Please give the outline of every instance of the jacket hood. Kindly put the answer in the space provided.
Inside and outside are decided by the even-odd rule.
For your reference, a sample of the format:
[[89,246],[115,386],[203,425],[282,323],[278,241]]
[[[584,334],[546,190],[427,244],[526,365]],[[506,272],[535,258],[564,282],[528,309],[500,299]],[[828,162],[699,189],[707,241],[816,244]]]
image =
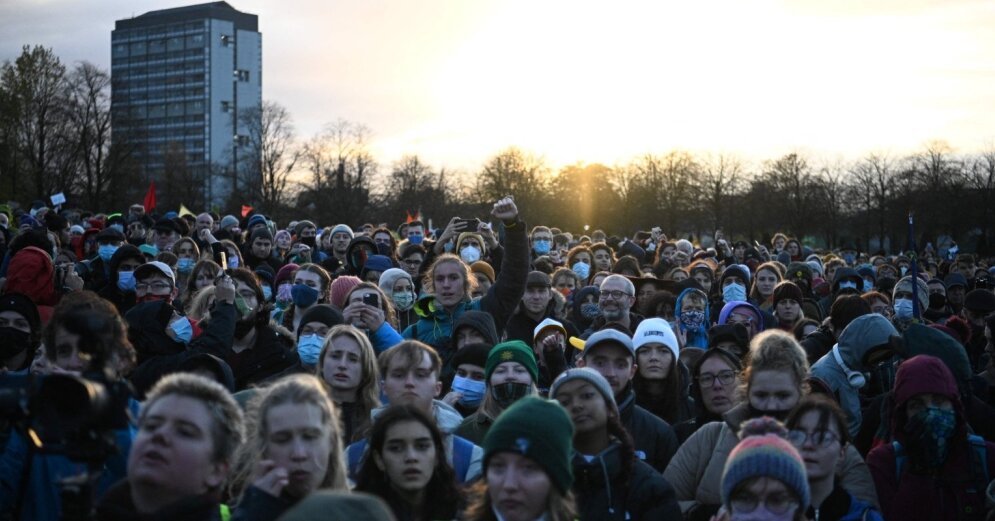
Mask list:
[[126,259],[130,258],[139,259],[140,263],[145,263],[145,258],[141,251],[136,246],[129,244],[124,244],[115,251],[108,264],[109,275],[108,278],[108,283],[116,286],[118,279],[118,269],[121,263]]
[[872,348],[888,343],[891,336],[899,336],[898,331],[888,319],[881,315],[874,313],[857,317],[841,333],[837,344],[842,358],[849,368],[856,370],[864,367],[863,362],[867,354]]
[[498,343],[498,336],[496,327],[493,317],[486,312],[474,310],[467,310],[456,321],[452,329],[454,339],[457,330],[461,327],[470,327],[479,332],[484,336],[484,342],[493,346]]
[[950,371],[961,394],[966,396],[970,391],[970,381],[973,376],[971,365],[964,346],[951,336],[939,330],[918,324],[911,324],[903,335],[903,351],[901,355],[906,358],[911,358],[917,355],[930,355],[940,360]]
[[583,330],[590,324],[592,320],[585,319],[581,313],[581,307],[588,295],[593,295],[596,303],[600,294],[599,288],[593,285],[583,287],[572,294],[572,309],[571,314],[573,323],[578,326],[578,329]]
[[918,355],[902,362],[897,372],[894,393],[895,408],[892,417],[892,434],[900,442],[905,444],[904,426],[906,421],[905,406],[909,400],[919,394],[930,393],[941,395],[951,400],[957,413],[957,433],[963,433],[965,429],[965,413],[954,377],[946,365],[939,359],[933,356],[925,355]]
[[757,333],[761,332],[765,330],[765,314],[760,311],[755,305],[745,301],[734,301],[725,304],[721,310],[719,316],[718,324],[727,324],[727,320],[732,311],[741,307],[747,307],[751,309],[753,313],[757,316],[759,321],[757,325]]
[[22,293],[27,296],[37,305],[54,306],[57,302],[57,297],[54,286],[54,269],[51,257],[41,249],[33,246],[29,246],[22,249],[13,256],[8,267],[6,292]]
[[[433,415],[440,430],[443,434],[448,435],[454,433],[463,421],[462,415],[453,407],[440,400],[433,400]],[[375,420],[379,415],[389,407],[389,405],[371,409],[371,419]]]
[[[346,263],[351,272],[356,274],[360,273],[366,262],[369,256],[377,254],[379,250],[372,238],[365,236],[359,236],[352,239],[347,247],[346,254]],[[371,251],[367,253],[359,250],[364,245],[368,247]]]

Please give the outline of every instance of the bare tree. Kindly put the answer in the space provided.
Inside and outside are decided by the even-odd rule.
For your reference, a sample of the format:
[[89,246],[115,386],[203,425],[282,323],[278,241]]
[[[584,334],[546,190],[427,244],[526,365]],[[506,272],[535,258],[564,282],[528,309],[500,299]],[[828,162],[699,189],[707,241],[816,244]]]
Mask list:
[[377,164],[368,148],[371,130],[364,125],[340,119],[326,126],[321,132],[306,143],[301,156],[304,166],[311,175],[311,182],[305,185],[298,197],[298,206],[314,212],[315,217],[324,222],[355,222],[369,212],[371,186],[377,173]]
[[482,168],[477,178],[477,193],[480,200],[493,201],[509,195],[514,196],[518,204],[524,208],[538,208],[546,194],[546,188],[550,172],[542,159],[534,155],[526,153],[519,149],[512,147],[501,152],[489,159]]
[[745,175],[743,162],[737,157],[726,154],[704,156],[700,164],[700,168],[696,180],[696,188],[699,194],[700,207],[708,219],[713,230],[722,227],[723,223],[727,222],[726,216],[730,214],[729,205],[732,196],[736,194],[741,190]]
[[275,213],[291,202],[291,176],[295,169],[302,154],[296,143],[295,133],[291,116],[285,107],[273,101],[264,101],[261,106],[244,109],[239,115],[240,122],[247,130],[249,156],[256,161],[248,171],[251,177],[242,181],[250,190],[249,199],[258,204],[263,212]]

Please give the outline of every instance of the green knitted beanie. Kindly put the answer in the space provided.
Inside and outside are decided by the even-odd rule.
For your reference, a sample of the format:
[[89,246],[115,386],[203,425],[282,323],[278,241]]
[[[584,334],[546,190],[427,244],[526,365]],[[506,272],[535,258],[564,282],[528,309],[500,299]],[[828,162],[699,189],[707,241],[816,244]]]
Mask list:
[[489,384],[491,376],[496,367],[502,363],[511,361],[520,363],[528,370],[532,378],[533,384],[538,384],[538,369],[534,353],[532,348],[522,341],[518,340],[511,340],[495,345],[488,354],[485,367],[485,381]]
[[534,461],[544,469],[555,487],[563,494],[570,490],[573,483],[571,457],[573,450],[572,440],[574,432],[573,425],[565,409],[556,402],[533,396],[528,396],[517,401],[502,413],[488,431],[483,443],[484,453],[483,466],[485,477],[490,459],[493,455],[503,452],[510,452],[524,456]]

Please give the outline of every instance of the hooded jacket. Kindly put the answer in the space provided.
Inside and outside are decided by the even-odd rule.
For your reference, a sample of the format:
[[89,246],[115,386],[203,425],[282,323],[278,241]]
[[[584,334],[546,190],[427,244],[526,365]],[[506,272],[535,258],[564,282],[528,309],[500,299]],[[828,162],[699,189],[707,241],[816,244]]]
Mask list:
[[151,514],[140,514],[132,499],[130,489],[130,483],[125,479],[112,486],[100,500],[96,508],[98,520],[105,521],[168,521],[176,519],[181,519],[189,521],[222,521],[221,506],[219,502],[208,494],[186,498],[165,507]]
[[[674,487],[677,499],[681,502],[681,508],[685,512],[704,506],[716,510],[721,503],[721,479],[729,454],[739,441],[738,433],[740,425],[749,418],[749,403],[743,403],[728,411],[721,422],[712,422],[701,427],[680,447],[662,475]],[[859,453],[852,445],[848,445],[837,469],[843,487],[862,501],[877,506],[877,498],[870,473]]]
[[[895,408],[890,425],[893,438],[905,448],[906,459],[901,476],[897,474],[895,446],[891,444],[879,446],[871,451],[867,460],[881,501],[882,511],[886,519],[919,520],[980,520],[985,518],[985,485],[981,470],[977,468],[981,463],[968,441],[968,429],[957,386],[952,374],[943,362],[933,356],[921,355],[906,360],[898,369],[894,393]],[[919,470],[912,460],[905,428],[907,420],[906,405],[911,398],[923,393],[932,393],[946,397],[952,402],[956,413],[956,424],[947,458],[939,471],[934,474]],[[989,476],[995,476],[995,444],[984,442]]]
[[118,286],[118,272],[121,262],[128,258],[134,258],[139,259],[142,263],[146,262],[144,256],[138,248],[130,244],[125,244],[117,249],[108,264],[108,275],[105,286],[98,291],[98,295],[114,304],[120,314],[124,315],[136,304],[136,291],[124,292]]
[[572,460],[574,483],[572,489],[577,499],[579,517],[585,521],[640,520],[681,520],[681,513],[672,488],[653,468],[641,461],[636,460],[632,462],[631,475],[623,475],[621,444],[613,442],[609,447],[589,460],[583,455],[575,453]]
[[[378,254],[379,250],[372,238],[365,236],[356,236],[350,241],[346,251],[345,274],[356,276],[360,275],[369,255],[373,255]],[[363,245],[367,246],[374,253],[370,254],[365,254],[357,250]]]
[[600,293],[599,288],[594,286],[587,286],[577,290],[571,297],[571,320],[579,331],[586,331],[591,325],[593,318],[589,319],[583,316],[581,309],[588,295],[594,295],[594,304],[597,305]]
[[[865,369],[864,362],[866,356],[871,349],[889,342],[890,336],[897,336],[898,332],[887,318],[878,314],[868,314],[856,318],[843,330],[835,347],[847,368],[851,371],[861,371]],[[851,437],[856,437],[860,429],[862,420],[859,390],[850,384],[846,372],[837,361],[835,354],[831,351],[816,362],[811,369],[811,375],[825,383],[829,388],[846,414]]]
[[433,295],[423,295],[414,306],[420,320],[403,331],[402,336],[407,339],[417,339],[441,350],[450,344],[456,321],[467,311],[477,310],[489,313],[493,318],[498,336],[502,333],[509,318],[524,295],[527,275],[529,268],[528,259],[528,242],[524,222],[518,221],[514,226],[506,228],[506,253],[503,260],[500,274],[495,282],[483,297],[472,299],[464,298],[451,312],[438,303]]
[[43,323],[47,323],[47,319],[51,316],[51,308],[57,304],[59,296],[54,285],[54,268],[51,258],[48,253],[34,246],[30,246],[22,249],[13,256],[8,267],[6,292],[21,293],[29,297],[38,307]]

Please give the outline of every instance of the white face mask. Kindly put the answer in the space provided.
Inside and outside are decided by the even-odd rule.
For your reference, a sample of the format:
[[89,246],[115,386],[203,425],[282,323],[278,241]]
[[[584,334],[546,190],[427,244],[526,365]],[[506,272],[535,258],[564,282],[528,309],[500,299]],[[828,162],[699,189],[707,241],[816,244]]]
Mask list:
[[480,260],[481,256],[481,251],[479,247],[473,246],[466,246],[460,250],[460,256],[467,264],[471,264]]

